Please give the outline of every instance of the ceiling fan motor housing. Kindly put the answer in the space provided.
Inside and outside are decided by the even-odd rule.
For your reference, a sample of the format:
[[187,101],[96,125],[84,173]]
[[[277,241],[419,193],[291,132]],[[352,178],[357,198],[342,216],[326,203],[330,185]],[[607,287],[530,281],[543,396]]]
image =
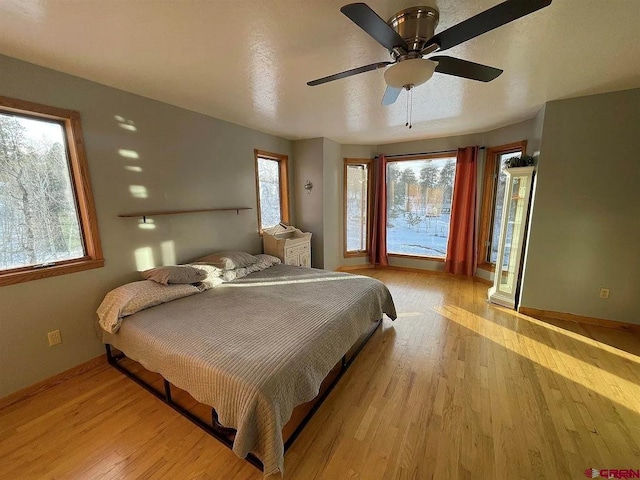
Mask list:
[[390,52],[395,61],[400,61],[410,58],[417,58],[414,52],[420,52],[425,48],[427,41],[433,37],[439,21],[439,12],[436,8],[428,6],[415,6],[403,10],[397,13],[386,23],[397,32],[407,43],[409,47],[409,52],[404,52],[403,49],[395,49]]

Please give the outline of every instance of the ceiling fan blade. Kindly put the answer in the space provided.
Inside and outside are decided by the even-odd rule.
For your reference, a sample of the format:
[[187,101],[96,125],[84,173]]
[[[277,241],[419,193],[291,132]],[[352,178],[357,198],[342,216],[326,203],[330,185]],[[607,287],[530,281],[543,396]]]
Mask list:
[[503,70],[472,62],[447,56],[433,56],[428,59],[439,62],[435,69],[436,72],[455,76],[484,82],[488,82],[493,80],[503,73]]
[[382,100],[381,105],[386,106],[393,104],[396,101],[402,90],[402,88],[398,88],[387,86],[384,94]]
[[380,62],[371,64],[364,66],[345,71],[335,74],[311,81],[307,82],[307,86],[315,86],[361,73],[378,69],[384,67],[393,63],[394,62]]
[[409,50],[408,43],[365,3],[353,3],[342,7],[340,11],[388,50],[392,50],[395,47],[402,47],[405,51]]
[[445,50],[497,28],[550,5],[552,0],[508,0],[439,33],[430,39],[426,45],[437,44],[440,46],[440,50]]

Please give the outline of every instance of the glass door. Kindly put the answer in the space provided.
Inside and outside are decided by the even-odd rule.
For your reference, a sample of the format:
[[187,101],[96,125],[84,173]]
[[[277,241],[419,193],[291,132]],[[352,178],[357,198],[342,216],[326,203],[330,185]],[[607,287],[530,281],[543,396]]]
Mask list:
[[531,185],[534,167],[518,167],[504,170],[507,176],[504,201],[504,207],[500,230],[500,236],[498,252],[498,259],[496,263],[494,285],[489,291],[489,301],[514,308],[515,302],[515,297],[518,285],[520,267]]

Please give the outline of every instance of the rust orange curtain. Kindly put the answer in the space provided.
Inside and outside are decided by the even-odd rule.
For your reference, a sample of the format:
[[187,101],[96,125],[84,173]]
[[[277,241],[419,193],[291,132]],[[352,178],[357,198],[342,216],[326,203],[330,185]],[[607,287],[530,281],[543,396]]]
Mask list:
[[375,265],[388,265],[387,245],[386,240],[387,212],[386,173],[386,158],[382,155],[374,159],[374,191],[372,209],[372,226],[370,248],[370,262]]
[[476,179],[478,147],[459,148],[457,152],[456,170],[453,194],[453,201],[451,213],[449,237],[444,271],[458,275],[473,276],[477,267],[476,216]]

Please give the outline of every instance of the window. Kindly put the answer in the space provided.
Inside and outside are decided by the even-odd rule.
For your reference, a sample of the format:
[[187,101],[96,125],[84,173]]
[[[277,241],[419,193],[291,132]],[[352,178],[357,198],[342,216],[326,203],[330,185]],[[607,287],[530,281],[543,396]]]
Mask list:
[[83,143],[79,113],[8,98],[0,97],[0,286],[104,266]]
[[496,263],[501,220],[504,198],[506,176],[502,171],[502,166],[507,159],[521,155],[526,152],[526,140],[515,143],[487,149],[484,177],[483,197],[481,213],[478,251],[479,267],[491,268]]
[[258,223],[260,234],[264,229],[276,226],[279,222],[289,223],[288,183],[288,177],[287,172],[288,160],[287,156],[281,155],[255,150],[255,160],[256,176]]
[[387,247],[389,254],[394,254],[444,259],[446,254],[456,166],[456,156],[438,156],[430,155],[418,158],[389,160],[387,164]]
[[371,189],[371,159],[344,159],[344,229],[345,257],[354,256],[364,256],[368,254],[369,231],[369,210],[370,204],[369,197]]

